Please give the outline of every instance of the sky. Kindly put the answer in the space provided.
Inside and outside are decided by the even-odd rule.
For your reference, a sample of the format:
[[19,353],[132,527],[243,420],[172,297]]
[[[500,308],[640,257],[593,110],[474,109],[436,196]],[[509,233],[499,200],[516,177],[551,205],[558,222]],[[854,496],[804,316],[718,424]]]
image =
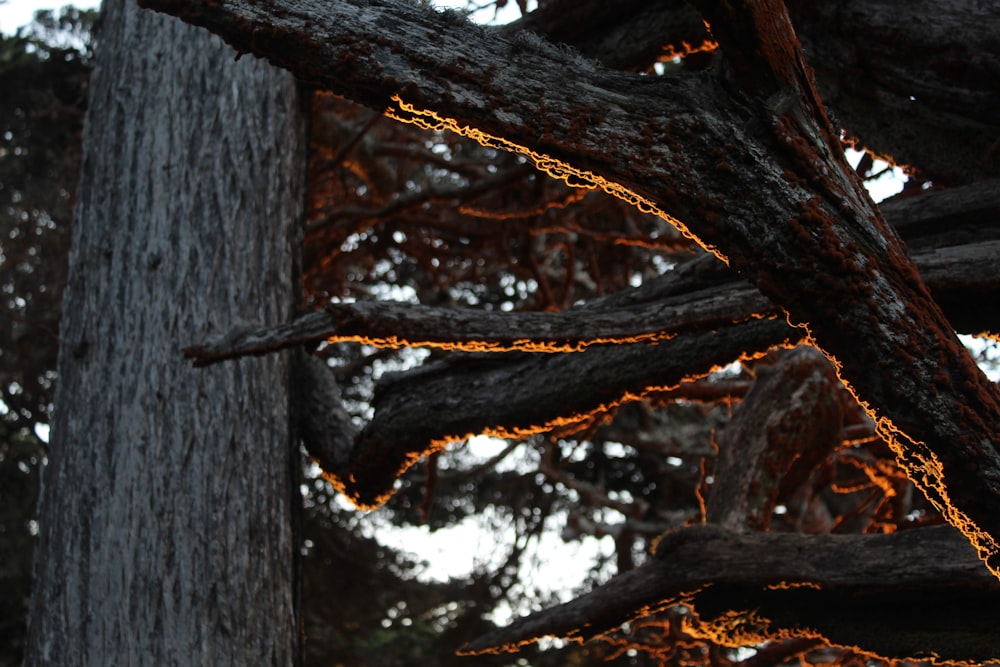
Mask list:
[[35,11],[43,9],[57,10],[65,5],[70,4],[79,8],[96,8],[100,2],[93,0],[82,0],[70,3],[59,0],[8,0],[0,5],[0,33],[9,35],[15,33],[17,28],[27,24],[31,21]]
[[[64,0],[6,0],[0,7],[0,33],[13,34],[17,28],[30,22],[35,11],[42,9],[56,10],[68,4],[81,9],[97,8],[100,4],[99,0],[75,0],[71,2]],[[502,12],[499,22],[506,22],[517,17],[519,13],[514,3],[508,3],[507,7]],[[465,0],[434,0],[434,4],[438,6],[465,6]],[[478,20],[489,21],[494,13],[490,10],[476,17]]]

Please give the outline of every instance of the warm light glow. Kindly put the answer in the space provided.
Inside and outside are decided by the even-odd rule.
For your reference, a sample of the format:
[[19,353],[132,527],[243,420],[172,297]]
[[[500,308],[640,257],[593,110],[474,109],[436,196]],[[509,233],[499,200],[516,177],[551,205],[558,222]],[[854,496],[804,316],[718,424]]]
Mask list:
[[492,211],[476,208],[467,204],[460,205],[458,209],[461,214],[496,221],[504,221],[539,216],[550,210],[560,210],[577,203],[583,199],[591,188],[574,186],[561,200],[547,201],[536,207],[529,209],[506,211]]
[[[996,578],[1000,578],[1000,547],[992,536],[980,527],[966,514],[955,506],[950,498],[945,481],[943,464],[933,451],[928,448],[924,442],[914,440],[904,433],[887,417],[879,415],[867,402],[861,399],[851,384],[843,377],[841,364],[831,355],[825,353],[833,366],[837,376],[853,398],[875,424],[876,433],[888,444],[898,463],[910,480],[941,514],[944,519],[963,534],[976,550],[979,558]],[[814,343],[810,332],[807,340],[818,349],[823,349]],[[998,562],[990,563],[991,556]]]
[[[656,344],[676,337],[677,332],[658,330],[617,336],[598,336],[591,338],[566,340],[562,338],[521,338],[504,341],[485,339],[485,335],[475,338],[473,334],[466,334],[469,338],[462,340],[441,340],[428,337],[408,337],[397,335],[384,336],[353,334],[334,334],[324,340],[329,344],[347,342],[364,344],[380,348],[396,349],[426,347],[449,351],[482,352],[497,352],[520,351],[542,353],[566,353],[581,352],[592,345]],[[771,313],[751,313],[742,318],[733,320],[731,324],[736,325],[751,321],[765,319],[775,319],[778,315]]]
[[715,52],[719,46],[718,42],[710,39],[706,39],[699,44],[692,45],[685,41],[681,41],[679,50],[675,44],[670,44],[665,47],[662,54],[659,59],[661,62],[674,60],[698,53],[707,52]]
[[497,352],[520,351],[544,353],[559,353],[580,352],[592,345],[645,343],[652,344],[674,338],[676,334],[668,332],[654,331],[638,335],[615,337],[600,337],[584,340],[566,341],[527,339],[518,339],[506,342],[481,340],[445,341],[422,339],[411,340],[397,336],[387,336],[383,337],[355,335],[330,336],[326,339],[326,343],[354,342],[381,348],[398,349],[420,347],[427,347],[449,351],[484,352]]
[[384,111],[385,115],[398,121],[415,125],[423,129],[435,131],[450,131],[474,140],[485,147],[508,151],[528,158],[539,170],[576,188],[599,189],[634,206],[644,213],[651,213],[670,223],[684,236],[715,255],[728,265],[728,259],[717,249],[705,243],[695,235],[681,222],[661,209],[652,201],[615,182],[589,171],[579,169],[567,163],[506,139],[488,134],[476,128],[460,124],[454,119],[442,116],[433,110],[421,109],[406,102],[397,94],[391,98],[396,106],[390,106]]
[[[657,385],[646,387],[638,393],[626,391],[619,398],[608,403],[603,403],[590,410],[556,417],[534,425],[511,427],[499,425],[484,428],[477,432],[457,433],[434,439],[422,450],[408,452],[400,467],[400,472],[407,469],[423,458],[443,449],[451,443],[463,441],[476,436],[517,439],[522,439],[531,435],[545,433],[557,429],[569,429],[592,423],[599,419],[604,419],[616,408],[629,402],[642,400],[650,394],[673,390],[683,382],[695,380],[720,370],[724,366],[715,366],[705,372],[686,377],[678,383],[667,385]],[[373,510],[383,505],[393,494],[395,490],[389,490],[370,503],[364,502],[349,488],[357,485],[352,476],[345,482],[335,474],[324,473],[324,477],[357,508],[363,510]],[[758,359],[766,355],[768,351],[741,355],[737,361],[743,362]],[[788,345],[771,348],[792,347]]]
[[944,466],[934,453],[922,442],[914,441],[901,431],[887,418],[876,418],[876,431],[889,445],[909,477],[939,511],[948,523],[960,530],[976,549],[979,557],[996,578],[1000,578],[1000,566],[996,563],[991,563],[990,558],[1000,554],[1000,547],[991,535],[982,529],[967,515],[955,506],[950,499],[944,477]]
[[849,485],[835,483],[832,488],[836,493],[848,493],[855,492],[873,485],[879,488],[885,498],[891,498],[897,495],[896,491],[892,484],[891,479],[902,475],[895,460],[881,459],[870,461],[864,461],[851,457],[839,458],[842,463],[851,465],[863,472],[868,482]]
[[693,637],[708,640],[718,645],[736,648],[757,645],[771,641],[811,638],[832,646],[838,645],[813,628],[800,627],[792,629],[776,627],[770,619],[762,615],[759,610],[733,610],[725,612],[707,622],[697,616],[697,600],[693,600],[695,614],[691,617],[685,618],[684,630]]
[[[459,123],[455,120],[407,103],[397,94],[391,100],[396,105],[386,108],[385,115],[399,121],[434,131],[451,131],[476,141],[485,147],[503,150],[525,156],[540,170],[574,187],[600,189],[636,207],[642,212],[654,214],[673,225],[680,233],[728,264],[728,258],[716,248],[698,238],[680,221],[666,213],[653,202],[621,185],[589,171],[579,169],[567,163],[508,140]],[[977,550],[979,556],[995,576],[1000,577],[1000,545],[967,515],[953,505],[947,491],[942,463],[924,443],[913,440],[903,433],[886,417],[877,415],[867,402],[861,400],[851,385],[843,379],[839,362],[832,355],[827,354],[843,384],[876,424],[876,431],[889,445],[906,474],[950,523],[962,532]],[[565,423],[586,419],[589,415],[576,415],[534,427],[510,431],[503,429],[487,432],[500,437],[517,437],[550,429]],[[439,449],[449,442],[474,434],[465,434],[434,444]],[[622,401],[594,410],[590,416],[620,405]],[[989,563],[990,557],[995,557],[996,564]],[[631,400],[642,398],[630,395]]]
[[803,588],[810,588],[818,590],[822,590],[821,585],[815,582],[808,581],[790,582],[782,581],[775,584],[772,584],[765,587],[766,590],[789,590]]
[[981,331],[973,335],[973,337],[991,341],[996,343],[1000,343],[1000,332],[985,331]]

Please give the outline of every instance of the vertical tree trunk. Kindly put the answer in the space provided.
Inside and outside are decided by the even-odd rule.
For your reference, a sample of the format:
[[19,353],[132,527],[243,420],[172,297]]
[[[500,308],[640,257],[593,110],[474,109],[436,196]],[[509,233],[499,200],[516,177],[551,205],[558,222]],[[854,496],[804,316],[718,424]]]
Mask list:
[[289,356],[274,355],[196,370],[183,361],[179,348],[241,320],[286,322],[297,299],[295,273],[304,177],[304,119],[292,77],[250,57],[235,63],[233,51],[207,33],[119,0],[108,0],[104,7],[97,64],[91,82],[91,101],[68,287],[65,297],[55,418],[43,492],[27,665],[277,665],[297,662],[297,626],[292,519],[296,469],[289,415]]

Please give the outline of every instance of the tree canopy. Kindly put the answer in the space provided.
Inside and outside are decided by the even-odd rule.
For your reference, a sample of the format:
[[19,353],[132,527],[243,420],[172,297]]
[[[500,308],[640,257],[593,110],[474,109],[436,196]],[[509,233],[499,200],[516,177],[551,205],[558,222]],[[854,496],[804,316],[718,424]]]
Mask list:
[[[503,628],[454,635],[466,654],[518,649],[544,636],[602,639],[594,657],[723,665],[741,661],[733,647],[755,646],[757,664],[862,655],[980,661],[1000,658],[994,633],[999,564],[1000,395],[954,332],[997,338],[1000,99],[1000,10],[975,3],[798,2],[546,1],[514,23],[491,28],[469,23],[462,13],[399,0],[193,3],[177,0],[144,0],[145,5],[211,29],[237,49],[288,69],[314,94],[303,288],[307,313],[282,325],[236,322],[228,336],[192,341],[183,352],[199,366],[296,347],[296,417],[307,449],[325,475],[312,489],[315,504],[331,503],[327,481],[362,509],[388,504],[395,521],[448,525],[495,505],[515,525],[518,539],[503,570],[475,581],[493,602],[509,593],[524,542],[559,516],[566,538],[612,536],[617,576],[571,602],[547,608]],[[875,156],[906,167],[911,179],[903,195],[876,206],[864,188]],[[446,596],[474,598],[454,585],[435,591],[423,617],[433,634],[480,615],[477,605],[447,607]],[[469,461],[455,444],[480,433],[512,442],[490,461]],[[336,562],[336,539],[310,538],[316,564]],[[417,367],[384,374],[413,347],[428,348]],[[849,144],[868,152],[855,168],[844,157]],[[306,585],[324,585],[306,558]],[[519,451],[530,468],[504,466]],[[339,509],[316,520],[326,531]],[[318,645],[342,641],[335,631]]]

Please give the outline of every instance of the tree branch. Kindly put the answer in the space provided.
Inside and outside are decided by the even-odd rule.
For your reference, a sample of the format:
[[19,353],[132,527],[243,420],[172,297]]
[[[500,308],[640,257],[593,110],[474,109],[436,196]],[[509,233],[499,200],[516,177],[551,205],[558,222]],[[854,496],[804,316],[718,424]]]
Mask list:
[[[843,0],[833,4],[796,0],[786,3],[824,99],[853,138],[857,136],[865,147],[910,167],[939,184],[969,182],[997,176],[1000,162],[989,150],[1000,133],[1000,101],[994,93],[994,83],[1000,76],[1000,8],[971,0],[950,0],[945,7],[929,0],[901,4],[892,0]],[[541,8],[501,29],[508,35],[525,28],[555,41],[571,45],[612,68],[639,70],[648,68],[658,59],[714,46],[701,18],[685,0],[607,3],[602,0],[547,1]],[[567,21],[568,7],[572,8],[572,21]],[[931,14],[939,17],[934,21],[925,20]]]
[[[771,347],[797,344],[805,331],[788,327],[782,320],[755,320],[709,332],[682,336],[653,345],[639,344],[593,347],[576,354],[526,354],[457,355],[381,381],[373,398],[374,416],[362,430],[344,430],[344,423],[331,414],[331,406],[314,401],[304,418],[311,421],[306,433],[320,433],[319,447],[307,441],[306,446],[329,476],[330,481],[359,507],[372,509],[392,495],[394,482],[412,463],[450,443],[479,433],[511,438],[560,429],[575,430],[606,417],[615,406],[709,373],[717,367],[767,351]],[[299,384],[301,393],[331,395],[332,372],[303,376],[319,385]]]
[[[301,344],[320,342],[357,342],[388,348],[423,346],[473,352],[527,351],[532,352],[577,352],[593,345],[662,341],[687,332],[703,331],[757,318],[781,317],[781,310],[729,271],[729,282],[707,286],[688,283],[685,276],[670,272],[646,282],[640,295],[633,291],[606,297],[566,311],[509,313],[468,309],[440,308],[399,302],[367,301],[328,304],[324,309],[301,316],[293,322],[269,327],[241,328],[182,350],[198,367],[246,355],[259,355]],[[971,305],[1000,301],[1000,265],[994,260],[1000,252],[1000,241],[983,241],[969,245],[925,250],[913,258],[926,282],[958,332],[1000,334],[1000,311]]]
[[733,283],[730,290],[707,290],[672,298],[608,310],[578,308],[555,313],[539,312],[508,313],[467,309],[441,308],[396,302],[368,301],[329,304],[322,310],[301,317],[289,324],[244,331],[214,339],[184,350],[185,357],[194,359],[197,366],[249,354],[260,354],[302,343],[319,341],[356,342],[391,348],[422,346],[473,352],[525,351],[530,352],[577,352],[594,345],[612,344],[653,343],[671,338],[681,333],[704,331],[752,319],[779,317],[779,311],[750,287]]
[[[593,344],[665,339],[682,333],[742,321],[754,317],[772,317],[782,312],[723,265],[703,257],[648,281],[638,288],[596,299],[580,307],[557,313],[495,313],[469,310],[441,309],[394,302],[337,303],[288,323],[271,327],[244,327],[184,349],[184,354],[198,367],[241,356],[262,354],[296,345],[324,341],[359,341],[385,347],[426,345],[470,351],[494,350],[551,351],[579,350]],[[880,205],[887,221],[899,232],[913,253],[913,262],[957,332],[1000,336],[1000,310],[982,305],[1000,302],[1000,265],[994,260],[1000,253],[1000,181],[991,181],[891,200]]]
[[[905,531],[887,535],[809,535],[766,533],[741,534],[706,524],[670,532],[661,539],[653,559],[570,602],[522,618],[463,647],[460,653],[473,654],[514,650],[549,635],[580,641],[615,630],[623,623],[679,602],[694,608],[691,632],[711,636],[724,645],[741,646],[792,637],[821,637],[824,643],[855,647],[888,659],[922,658],[933,654],[937,660],[988,661],[1000,655],[1000,641],[993,630],[1000,619],[1000,583],[981,567],[974,551],[958,532],[946,526]],[[893,632],[883,630],[892,618]]]
[[752,389],[736,410],[732,419],[714,435],[719,451],[713,475],[714,479],[705,507],[705,522],[734,530],[767,531],[781,492],[794,490],[814,468],[840,445],[840,434],[843,417],[838,392],[842,390],[828,361],[813,347],[802,347],[781,353],[778,363],[761,369]]
[[950,522],[963,531],[994,573],[1000,568],[1000,390],[978,370],[842,154],[839,136],[827,119],[783,6],[778,2],[703,4],[724,53],[743,54],[762,69],[752,72],[731,61],[716,77],[642,77],[605,70],[569,51],[524,33],[509,41],[448,14],[397,0],[339,1],[279,0],[263,5],[242,0],[194,5],[176,0],[148,0],[146,4],[208,27],[242,51],[251,51],[307,80],[425,128],[446,129],[525,156],[541,170],[572,185],[599,188],[672,222],[732,266],[809,330],[814,341],[837,363],[842,378],[865,404],[910,476]]

